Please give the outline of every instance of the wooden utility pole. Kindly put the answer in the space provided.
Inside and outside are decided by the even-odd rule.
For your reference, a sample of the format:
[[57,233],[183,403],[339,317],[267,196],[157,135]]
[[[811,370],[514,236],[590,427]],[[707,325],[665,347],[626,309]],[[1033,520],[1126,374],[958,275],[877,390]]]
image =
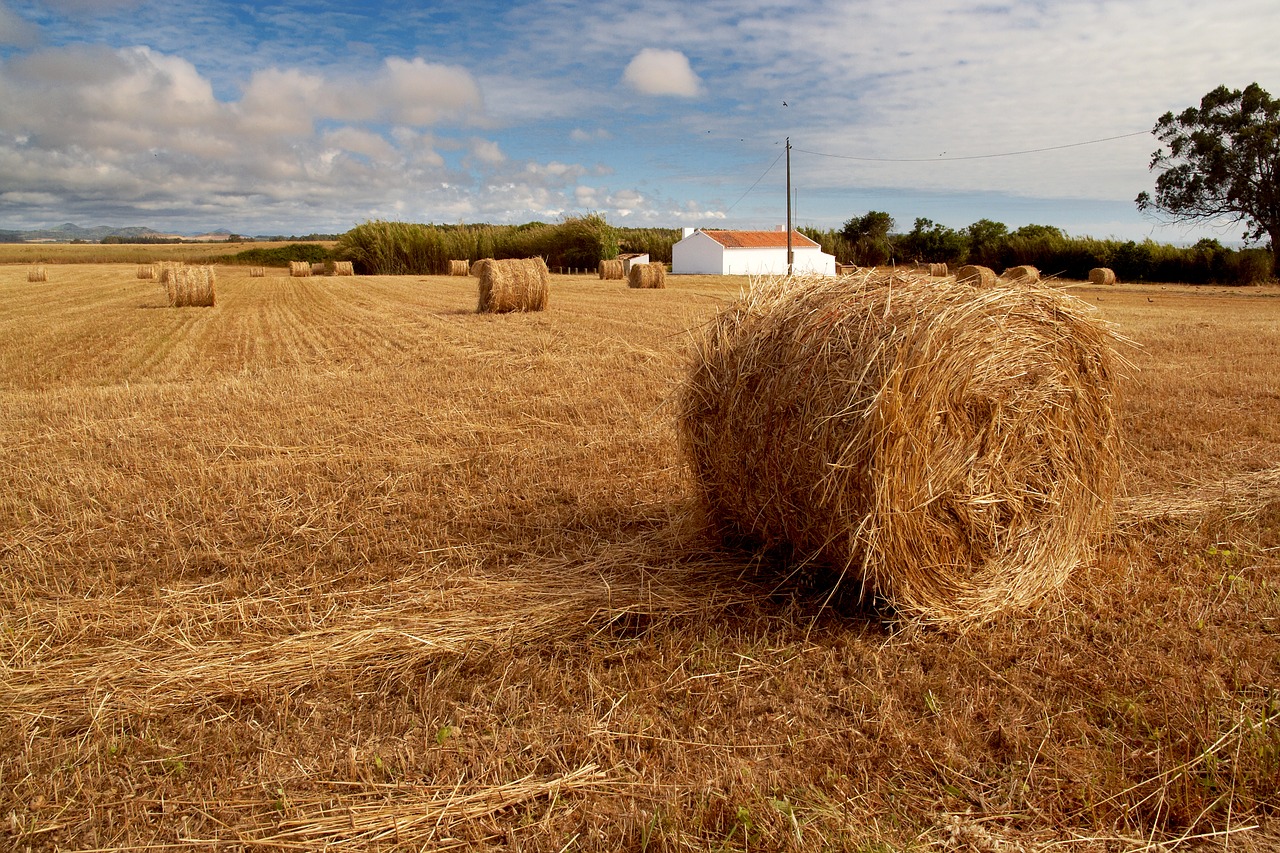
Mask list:
[[790,153],[791,147],[789,137],[786,137],[786,192],[787,196],[786,219],[787,275],[792,277],[794,258],[793,253],[792,220],[791,181]]

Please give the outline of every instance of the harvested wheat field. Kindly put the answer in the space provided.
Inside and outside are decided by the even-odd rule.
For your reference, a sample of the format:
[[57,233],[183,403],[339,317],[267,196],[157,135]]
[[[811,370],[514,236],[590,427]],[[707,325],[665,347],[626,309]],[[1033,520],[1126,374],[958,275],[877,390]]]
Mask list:
[[554,311],[486,314],[450,276],[251,278],[247,268],[219,268],[215,310],[168,310],[164,288],[137,278],[133,259],[124,264],[58,264],[55,287],[26,283],[27,262],[0,266],[0,846],[18,850],[252,850],[1045,851],[1274,850],[1280,837],[1280,449],[1280,290],[1074,285],[1121,337],[1117,411],[1123,472],[1114,521],[1056,592],[1032,605],[961,625],[934,625],[824,582],[785,553],[735,549],[704,533],[676,431],[676,391],[691,366],[691,335],[739,296],[743,278],[673,276],[660,303],[580,277],[553,276]]

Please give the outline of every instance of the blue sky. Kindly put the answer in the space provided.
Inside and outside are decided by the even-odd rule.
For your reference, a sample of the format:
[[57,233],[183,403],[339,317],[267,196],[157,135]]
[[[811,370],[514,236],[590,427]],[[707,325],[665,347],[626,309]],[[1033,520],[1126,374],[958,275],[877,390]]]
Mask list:
[[795,222],[826,228],[873,209],[888,211],[905,231],[918,216],[960,229],[979,219],[1055,225],[1074,235],[1183,242],[1207,235],[1234,242],[1243,228],[1165,226],[1136,211],[1133,198],[1153,186],[1151,127],[1164,111],[1184,109],[1220,83],[1238,89],[1254,81],[1280,97],[1280,4],[1272,0],[1058,0],[982,3],[935,0],[704,0],[698,3],[638,0],[621,9],[586,0],[444,3],[237,3],[131,0],[0,0],[0,228],[28,229],[63,223],[147,226],[189,234],[221,227],[246,234],[340,232],[366,220],[518,223],[595,212],[622,226],[772,228],[785,222],[784,139],[791,137]]

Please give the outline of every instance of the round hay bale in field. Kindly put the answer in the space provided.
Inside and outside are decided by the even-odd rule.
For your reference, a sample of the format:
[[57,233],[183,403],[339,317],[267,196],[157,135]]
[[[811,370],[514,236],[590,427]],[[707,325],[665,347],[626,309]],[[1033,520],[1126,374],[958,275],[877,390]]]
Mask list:
[[290,261],[290,275],[293,277],[310,277],[312,274],[312,266],[308,263],[304,261]]
[[646,289],[665,289],[666,265],[657,261],[645,264],[633,264],[628,274],[628,284],[629,288]]
[[957,281],[979,288],[989,288],[995,286],[997,277],[993,270],[987,267],[978,265],[965,265],[960,267],[956,275]]
[[183,266],[175,268],[167,283],[170,307],[212,307],[215,303],[216,274],[213,268],[208,266],[187,267]]
[[477,311],[481,313],[497,313],[535,311],[544,310],[548,302],[550,278],[549,270],[542,258],[489,260],[482,264],[479,277],[479,301]]
[[140,264],[137,269],[137,279],[142,280],[154,280],[156,276],[156,271],[154,265],[142,265]]
[[333,274],[337,276],[354,276],[354,271],[353,262],[349,261],[335,261]]
[[881,597],[906,615],[937,623],[975,622],[1006,608],[1030,605],[1061,585],[1092,547],[1091,540],[1108,521],[1118,477],[1119,421],[1113,410],[1117,365],[1114,336],[1086,303],[1044,285],[976,289],[954,282],[871,273],[861,278],[797,278],[760,282],[701,329],[695,339],[691,368],[678,393],[680,441],[708,527],[722,536],[780,550],[861,583],[862,595]]
[[28,282],[47,282],[47,273],[44,266],[34,266],[29,269],[28,276]]
[[265,277],[265,267],[257,266],[250,268],[250,277]]
[[310,274],[313,276],[322,276],[327,274],[326,264],[323,262],[315,262],[310,265]]
[[449,276],[468,276],[470,272],[470,263],[465,259],[460,260],[449,260]]
[[1010,282],[1036,283],[1040,281],[1040,271],[1033,266],[1027,265],[1020,265],[1005,270],[1001,277]]
[[932,277],[945,277],[949,275],[949,269],[947,263],[930,263],[928,266],[928,274]]
[[600,280],[621,280],[627,277],[624,260],[620,259],[608,259],[599,261],[598,272]]
[[1090,270],[1088,279],[1092,284],[1109,285],[1114,285],[1118,282],[1113,270],[1109,268],[1095,268]]

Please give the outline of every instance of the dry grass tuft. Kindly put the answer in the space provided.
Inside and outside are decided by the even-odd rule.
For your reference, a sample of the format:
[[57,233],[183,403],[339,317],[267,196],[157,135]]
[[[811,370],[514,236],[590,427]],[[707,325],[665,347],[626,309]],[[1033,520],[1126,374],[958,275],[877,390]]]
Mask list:
[[1061,585],[1083,559],[1109,515],[1118,476],[1119,435],[1112,404],[1118,363],[1112,334],[1087,304],[1046,287],[998,287],[979,292],[966,285],[875,273],[842,279],[800,278],[754,282],[751,292],[722,312],[699,336],[679,404],[682,445],[710,524],[722,534],[791,549],[797,559],[825,565],[906,612],[934,622],[968,622],[1036,602]]
[[600,280],[621,280],[626,278],[625,261],[622,259],[608,259],[599,261],[598,273]]
[[465,258],[461,260],[449,260],[449,276],[469,276],[470,264]]
[[34,266],[29,269],[28,274],[28,282],[43,282],[47,281],[47,274],[44,266]]
[[633,264],[628,274],[628,284],[629,288],[646,289],[665,289],[666,273],[665,264],[658,262],[652,262],[647,264]]
[[313,273],[313,269],[312,265],[304,261],[290,261],[290,275],[293,277],[310,277]]
[[966,265],[957,270],[956,281],[982,289],[992,288],[996,285],[998,278],[992,269],[979,265]]
[[490,260],[482,263],[480,271],[478,313],[496,313],[542,311],[548,305],[550,274],[545,263],[541,258]]
[[1094,268],[1089,271],[1088,279],[1091,283],[1103,285],[1114,285],[1118,282],[1113,270],[1109,268]]
[[1040,272],[1036,267],[1028,265],[1020,265],[1005,270],[1001,277],[1009,282],[1034,283],[1039,282],[1041,278]]
[[333,274],[336,276],[355,276],[353,262],[349,261],[335,261],[334,264]]

